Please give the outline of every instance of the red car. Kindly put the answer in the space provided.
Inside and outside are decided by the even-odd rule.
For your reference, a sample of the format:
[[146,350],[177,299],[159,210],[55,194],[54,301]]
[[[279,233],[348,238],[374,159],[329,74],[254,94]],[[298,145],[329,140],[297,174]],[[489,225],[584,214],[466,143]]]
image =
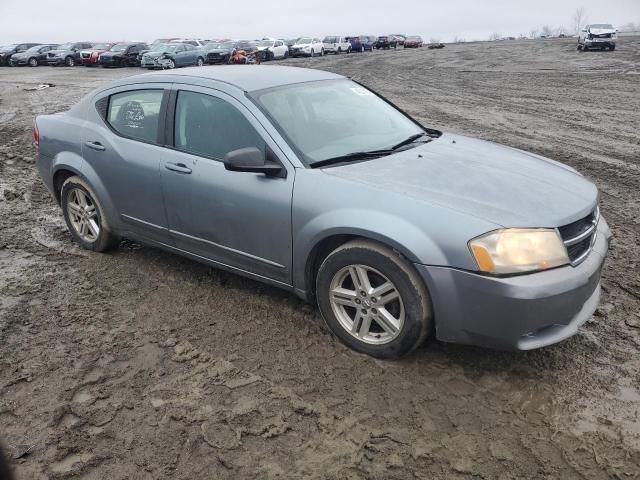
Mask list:
[[421,37],[419,36],[410,36],[408,37],[407,37],[404,43],[404,48],[419,48],[423,46],[423,41]]
[[90,49],[82,50],[80,54],[80,64],[87,66],[98,66],[98,59],[99,55],[111,49],[112,46],[119,42],[107,42],[105,43],[97,43]]

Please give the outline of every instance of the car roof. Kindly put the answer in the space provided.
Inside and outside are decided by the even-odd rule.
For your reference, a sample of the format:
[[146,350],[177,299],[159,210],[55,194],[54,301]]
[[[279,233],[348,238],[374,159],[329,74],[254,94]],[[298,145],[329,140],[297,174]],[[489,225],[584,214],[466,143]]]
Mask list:
[[167,70],[147,73],[136,77],[156,76],[179,77],[215,80],[233,85],[247,92],[299,83],[326,80],[345,79],[340,75],[315,69],[310,69],[295,67],[259,65],[227,65],[213,68],[190,67],[178,70]]

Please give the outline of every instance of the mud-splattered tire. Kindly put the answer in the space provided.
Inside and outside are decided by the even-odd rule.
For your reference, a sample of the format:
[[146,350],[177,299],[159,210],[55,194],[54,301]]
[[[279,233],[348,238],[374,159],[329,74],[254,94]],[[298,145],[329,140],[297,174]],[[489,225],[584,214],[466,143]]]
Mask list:
[[[65,221],[70,232],[76,242],[85,249],[100,252],[114,248],[119,242],[119,238],[113,234],[105,216],[103,209],[91,187],[78,176],[72,176],[65,181],[61,189],[61,205]],[[78,204],[86,203],[84,211],[79,211]],[[80,225],[85,224],[85,229]]]
[[432,324],[432,311],[430,297],[422,280],[409,262],[397,252],[377,242],[362,239],[349,242],[339,247],[326,257],[319,268],[316,280],[316,293],[319,309],[329,328],[341,341],[354,350],[379,358],[399,358],[411,352],[424,342],[430,332]]

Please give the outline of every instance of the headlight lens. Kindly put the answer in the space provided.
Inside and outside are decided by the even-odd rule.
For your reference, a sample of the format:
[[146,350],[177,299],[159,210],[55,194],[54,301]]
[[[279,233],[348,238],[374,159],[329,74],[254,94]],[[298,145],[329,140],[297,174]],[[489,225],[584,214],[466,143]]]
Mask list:
[[568,264],[569,260],[566,249],[557,231],[552,229],[504,229],[494,231],[474,239],[469,242],[470,249],[481,271],[497,275],[523,273],[543,270]]

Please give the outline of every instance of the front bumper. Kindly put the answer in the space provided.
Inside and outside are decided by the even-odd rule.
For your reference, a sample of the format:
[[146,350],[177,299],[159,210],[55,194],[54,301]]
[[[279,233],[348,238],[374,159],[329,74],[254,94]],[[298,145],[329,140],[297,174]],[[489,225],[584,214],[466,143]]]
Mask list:
[[15,57],[11,57],[9,64],[12,66],[20,66],[27,65],[28,63],[28,59],[24,58],[20,58],[16,59]]
[[442,341],[514,350],[528,350],[542,347],[556,343],[576,334],[580,326],[590,319],[598,304],[600,296],[600,277],[611,233],[605,220],[601,217],[598,226],[598,234],[592,250],[585,261],[576,267],[568,266],[543,272],[504,278],[489,277],[470,272],[444,267],[416,265],[431,294],[433,305],[437,339]]
[[616,39],[584,39],[584,45],[588,48],[599,48],[604,47],[608,48],[616,45]]

